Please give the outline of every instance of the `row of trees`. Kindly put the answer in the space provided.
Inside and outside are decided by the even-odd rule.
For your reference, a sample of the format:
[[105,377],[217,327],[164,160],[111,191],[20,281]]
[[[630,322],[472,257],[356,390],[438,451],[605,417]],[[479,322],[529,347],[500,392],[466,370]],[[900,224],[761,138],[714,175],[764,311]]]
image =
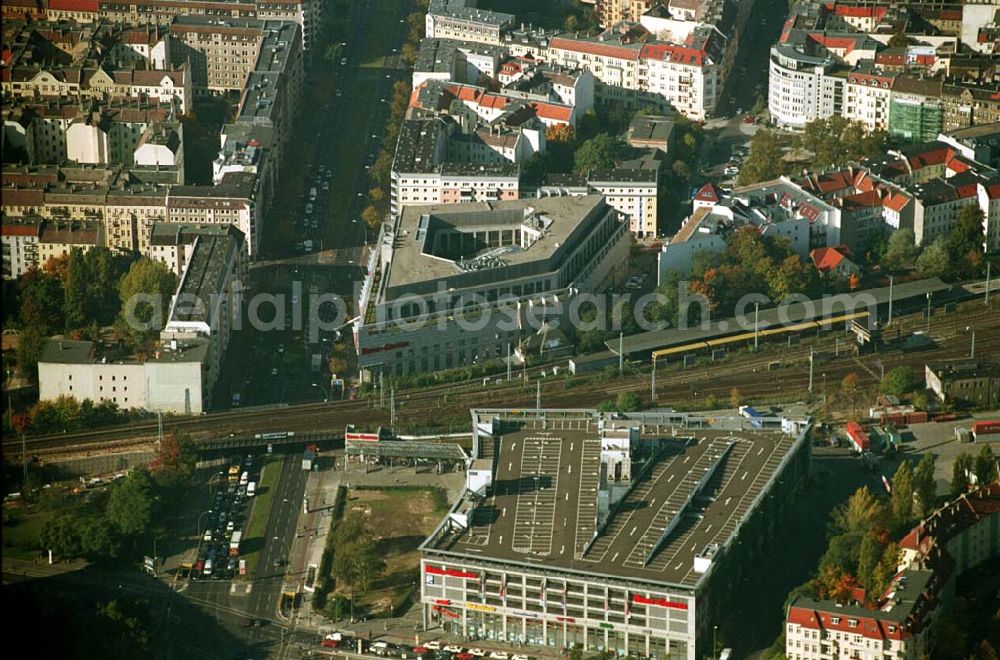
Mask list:
[[989,483],[997,479],[997,460],[988,444],[984,444],[978,453],[974,456],[968,452],[961,452],[956,458],[953,464],[951,491],[952,498],[957,497],[968,491],[974,479],[976,483],[981,484]]
[[70,432],[113,425],[140,418],[142,414],[132,411],[123,411],[112,401],[93,402],[89,399],[82,402],[70,397],[60,397],[54,400],[39,401],[25,413],[16,413],[4,417],[5,432],[21,432],[39,434]]
[[397,142],[402,123],[408,104],[410,92],[410,85],[403,81],[396,81],[393,86],[390,114],[384,140],[384,146],[380,151],[370,171],[370,175],[372,186],[367,195],[370,203],[362,210],[361,219],[371,228],[377,231],[388,210],[389,198],[388,194],[393,157],[392,152]]
[[343,518],[334,528],[333,563],[333,574],[336,579],[349,587],[352,601],[356,590],[367,591],[371,585],[384,571],[386,566],[379,553],[375,537],[362,514],[353,512]]
[[[158,329],[145,331],[129,323],[124,313],[131,311],[136,319],[143,322],[166,319],[167,307],[176,288],[176,277],[164,264],[147,259],[115,254],[101,246],[84,251],[75,247],[66,255],[50,259],[42,268],[31,268],[18,281],[16,325],[20,332],[17,354],[19,370],[24,377],[35,378],[38,358],[46,337],[56,333],[65,333],[72,338],[97,339],[102,328],[115,323],[120,335],[136,342],[141,341]],[[158,296],[161,308],[157,309],[145,301],[130,309],[129,304],[137,294],[152,294]]]
[[969,278],[983,275],[986,267],[983,216],[981,209],[976,204],[969,204],[960,209],[956,222],[947,234],[939,237],[922,249],[915,245],[915,236],[913,231],[907,228],[896,231],[888,239],[881,263],[887,270],[896,272],[914,269],[922,275],[952,280]]
[[[807,165],[811,170],[818,170],[884,154],[889,144],[888,134],[880,130],[868,132],[860,122],[852,122],[837,116],[826,119],[817,119],[807,124],[791,146],[803,149],[813,154]],[[757,131],[751,141],[750,153],[739,174],[739,185],[747,185],[776,178],[791,173],[793,165],[784,159],[784,149],[775,132],[764,129]]]
[[909,461],[902,462],[892,479],[892,493],[887,501],[876,499],[865,486],[858,489],[849,500],[834,511],[831,520],[828,547],[821,559],[816,577],[794,591],[793,595],[808,595],[814,598],[829,598],[842,602],[852,599],[858,588],[863,588],[869,604],[879,596],[895,573],[899,558],[899,548],[895,541],[911,528],[920,515],[926,515],[933,510],[936,502],[936,488],[933,476],[935,457],[929,453],[923,455],[915,469]]

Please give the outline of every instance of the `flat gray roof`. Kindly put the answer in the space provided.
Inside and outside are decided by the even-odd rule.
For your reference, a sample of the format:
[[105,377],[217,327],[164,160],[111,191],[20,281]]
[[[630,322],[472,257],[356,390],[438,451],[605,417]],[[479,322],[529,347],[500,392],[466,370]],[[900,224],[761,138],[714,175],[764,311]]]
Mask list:
[[[529,272],[515,272],[518,268],[548,260],[569,242],[584,223],[608,208],[601,195],[568,197],[405,207],[398,223],[397,238],[386,287],[402,287],[461,277],[447,283],[458,289],[476,278],[478,284],[487,284],[491,281],[527,276]],[[551,221],[545,229],[541,238],[524,250],[513,251],[502,255],[505,267],[469,272],[461,270],[455,261],[424,253],[425,239],[433,240],[433,232],[467,228],[497,230],[514,229],[526,221],[526,209],[533,209],[536,215]]]
[[[650,580],[695,588],[702,575],[694,570],[694,558],[710,546],[726,544],[794,446],[797,438],[777,431],[709,430],[642,424],[639,443],[663,446],[649,468],[642,473],[599,531],[597,521],[601,443],[596,417],[556,420],[528,419],[501,434],[494,464],[494,485],[484,501],[472,512],[468,529],[459,532],[438,534],[424,548],[462,554],[474,559],[538,563],[538,568],[552,567],[625,578]],[[699,491],[696,484],[713,467],[715,471]],[[612,423],[620,429],[639,425],[625,420]]]
[[[758,320],[760,329],[779,326],[786,322],[793,323],[811,320],[818,320],[848,312],[859,312],[868,310],[871,303],[880,306],[888,303],[889,297],[889,286],[814,299],[808,307],[802,303],[794,303],[781,308],[760,309]],[[622,350],[626,355],[645,352],[701,340],[705,340],[739,332],[754,331],[754,311],[751,305],[746,311],[743,320],[732,317],[712,321],[706,324],[688,328],[674,328],[640,333],[625,337],[622,343]],[[894,304],[912,298],[921,297],[949,289],[948,285],[936,277],[898,284],[893,287],[892,296]],[[617,354],[619,350],[619,339],[612,339],[605,342],[606,347]]]

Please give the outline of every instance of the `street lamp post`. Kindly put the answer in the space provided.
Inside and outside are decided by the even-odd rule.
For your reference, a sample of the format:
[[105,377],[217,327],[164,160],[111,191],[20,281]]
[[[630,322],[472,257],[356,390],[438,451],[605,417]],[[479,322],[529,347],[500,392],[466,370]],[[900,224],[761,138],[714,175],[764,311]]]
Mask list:
[[932,292],[926,293],[928,306],[927,304],[926,325],[926,331],[928,335],[930,331],[931,306],[932,298]]
[[754,337],[754,352],[756,353],[758,350],[759,328],[759,302],[755,302],[755,314]]
[[324,403],[328,402],[330,398],[328,389],[318,383],[312,383],[312,387],[320,389],[324,394]]

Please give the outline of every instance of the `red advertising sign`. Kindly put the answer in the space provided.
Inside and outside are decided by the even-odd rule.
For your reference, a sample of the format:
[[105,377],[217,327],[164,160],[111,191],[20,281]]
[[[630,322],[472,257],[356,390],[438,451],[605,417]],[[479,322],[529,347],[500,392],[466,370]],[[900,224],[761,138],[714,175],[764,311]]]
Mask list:
[[660,598],[649,598],[636,594],[632,594],[632,602],[637,604],[652,605],[668,608],[682,610],[687,610],[688,606],[685,602],[677,601],[670,601]]
[[438,568],[438,567],[427,565],[424,572],[435,575],[444,575],[466,579],[479,579],[479,574],[474,572],[464,571],[453,569]]

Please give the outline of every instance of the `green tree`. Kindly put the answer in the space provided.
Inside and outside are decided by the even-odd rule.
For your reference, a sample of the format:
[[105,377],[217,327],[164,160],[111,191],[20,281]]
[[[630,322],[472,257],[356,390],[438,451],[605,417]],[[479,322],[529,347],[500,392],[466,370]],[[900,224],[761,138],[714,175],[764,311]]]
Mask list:
[[911,392],[920,386],[920,381],[916,373],[912,367],[906,366],[900,366],[892,369],[886,375],[882,385],[882,391],[887,394],[899,396]]
[[934,479],[935,455],[928,452],[923,454],[914,472],[913,484],[922,516],[927,516],[933,511],[936,501],[936,484]]
[[781,175],[788,173],[789,168],[783,159],[782,149],[775,134],[768,130],[758,130],[751,140],[750,152],[739,175],[739,184],[743,186],[774,179]]
[[915,238],[913,230],[908,228],[904,228],[893,232],[889,238],[883,264],[890,270],[898,271],[912,267],[916,261],[919,251],[915,244]]
[[834,510],[832,518],[833,530],[838,533],[859,534],[867,533],[872,530],[884,528],[885,514],[884,506],[864,486],[856,490],[845,504],[841,505]]
[[947,250],[945,239],[940,237],[926,247],[916,260],[916,269],[920,274],[930,277],[944,277],[952,270],[952,266],[948,249]]
[[[146,336],[159,330],[166,322],[169,304],[176,287],[176,276],[163,263],[143,257],[133,263],[127,273],[121,280],[118,286],[119,297],[122,305],[121,320],[134,337]],[[198,301],[208,308],[210,301]]]
[[874,596],[873,592],[875,584],[874,580],[876,571],[883,554],[883,548],[881,543],[874,533],[866,533],[862,539],[858,553],[857,578],[859,583],[865,588],[869,595]]
[[113,486],[109,496],[106,511],[106,517],[122,536],[136,540],[149,532],[153,521],[154,503],[153,487],[148,470],[135,468]]
[[20,306],[18,317],[22,328],[34,328],[41,336],[47,336],[66,327],[62,309],[66,298],[63,289],[63,280],[56,273],[50,273],[38,268],[31,268],[19,279],[20,295]]
[[364,223],[369,227],[373,229],[377,229],[381,223],[382,215],[375,206],[369,205],[362,211],[361,218]]
[[982,485],[993,482],[997,477],[997,471],[996,458],[988,444],[984,444],[979,452],[976,456],[974,464],[974,471],[978,484]]
[[625,145],[620,139],[605,133],[601,133],[583,142],[577,149],[574,155],[574,172],[585,176],[596,170],[612,168],[625,151]]
[[861,392],[861,388],[858,375],[854,372],[850,372],[842,379],[840,387],[841,394],[846,398],[850,400],[852,405],[852,413],[856,416],[856,407],[857,399]]
[[28,327],[19,334],[16,351],[18,370],[22,377],[29,379],[33,382],[37,381],[37,365],[46,340],[35,327]]
[[615,406],[618,412],[636,412],[641,410],[642,404],[641,399],[635,393],[629,392],[622,392],[617,397]]
[[44,548],[51,551],[57,556],[70,558],[80,556],[83,551],[83,544],[81,538],[82,531],[79,517],[72,513],[63,513],[51,519],[42,529],[40,535],[40,540]]
[[953,463],[951,490],[952,499],[966,492],[968,489],[969,478],[968,477],[969,473],[974,471],[974,459],[969,453],[962,451],[955,459]]
[[889,542],[884,549],[879,562],[872,573],[869,595],[871,600],[877,600],[888,585],[889,582],[896,573],[899,562],[899,550],[898,545],[894,542]]
[[984,246],[985,240],[982,210],[975,204],[967,204],[960,209],[956,222],[945,239],[945,245],[949,258],[951,267],[956,277],[960,278],[980,275],[985,264],[984,259]]
[[891,504],[891,517],[893,530],[904,531],[911,525],[913,516],[914,484],[914,475],[910,462],[904,460],[897,469],[893,476],[890,500]]
[[753,115],[758,116],[764,114],[767,110],[767,101],[763,95],[758,94],[751,112]]

